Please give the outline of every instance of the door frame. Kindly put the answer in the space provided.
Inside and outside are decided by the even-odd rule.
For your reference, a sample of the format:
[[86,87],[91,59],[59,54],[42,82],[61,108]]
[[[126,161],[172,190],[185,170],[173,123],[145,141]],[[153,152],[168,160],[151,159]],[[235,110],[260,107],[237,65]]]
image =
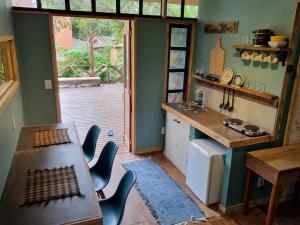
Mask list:
[[[137,60],[136,53],[137,48],[136,29],[137,25],[136,19],[126,18],[127,19],[121,18],[117,20],[122,20],[129,21],[130,27],[130,40],[131,44],[130,57],[130,75],[131,89],[130,106],[131,110],[130,117],[131,117],[130,122],[130,145],[129,151],[135,154],[136,152],[136,90],[136,76],[137,72],[136,61]],[[70,15],[50,14],[48,17],[48,24],[51,53],[52,64],[53,76],[53,86],[55,98],[56,116],[56,122],[61,124],[62,120],[61,113],[60,98],[58,78],[58,74],[56,56],[55,41],[53,25],[53,16],[70,17],[74,17],[74,15]],[[79,17],[86,18],[111,19],[116,19],[118,18],[107,17],[83,16]]]

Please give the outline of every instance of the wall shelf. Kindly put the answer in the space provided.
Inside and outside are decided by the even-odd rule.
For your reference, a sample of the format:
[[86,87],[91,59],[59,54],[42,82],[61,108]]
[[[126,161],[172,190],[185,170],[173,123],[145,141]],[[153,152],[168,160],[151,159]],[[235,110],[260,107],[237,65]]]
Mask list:
[[277,108],[279,103],[280,98],[279,97],[268,93],[264,93],[258,92],[258,91],[243,87],[239,87],[228,84],[224,84],[219,82],[207,80],[201,77],[193,75],[193,78],[199,82],[208,86],[211,86],[220,89],[226,88],[232,90],[233,90],[243,95],[253,99],[257,101],[260,101],[268,104],[273,106]]
[[256,47],[252,45],[233,45],[232,47],[236,49],[239,54],[240,57],[246,49],[247,50],[248,50],[260,52],[273,52],[278,58],[280,62],[282,62],[283,67],[285,64],[286,59],[289,52],[291,52],[291,49],[289,48],[281,48],[263,47]]

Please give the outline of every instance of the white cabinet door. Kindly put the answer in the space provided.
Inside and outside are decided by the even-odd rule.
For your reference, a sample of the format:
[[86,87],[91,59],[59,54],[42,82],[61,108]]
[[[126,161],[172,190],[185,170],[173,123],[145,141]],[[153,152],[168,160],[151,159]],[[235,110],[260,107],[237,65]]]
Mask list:
[[187,160],[188,151],[189,139],[190,125],[186,123],[181,120],[177,120],[179,121],[177,124],[177,140],[176,159],[176,165],[186,176]]
[[167,112],[166,121],[166,126],[165,145],[165,149],[164,153],[166,156],[168,158],[174,163],[176,148],[177,128],[176,130],[177,125],[175,117],[172,114],[168,113]]
[[170,113],[167,113],[166,120],[166,126],[165,145],[165,149],[164,153],[169,160],[179,169],[186,175],[187,156],[189,140],[189,137],[190,125],[180,120],[176,117]]

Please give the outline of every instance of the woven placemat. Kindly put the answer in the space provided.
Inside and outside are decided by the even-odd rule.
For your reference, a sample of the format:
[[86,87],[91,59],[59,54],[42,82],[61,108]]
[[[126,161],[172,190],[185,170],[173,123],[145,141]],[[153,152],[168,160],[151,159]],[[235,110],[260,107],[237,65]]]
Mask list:
[[50,130],[36,131],[34,135],[34,147],[39,147],[53,145],[62,144],[71,143],[70,137],[69,137],[68,133],[68,129],[52,129],[54,130]]
[[38,170],[28,170],[26,180],[26,187],[25,200],[22,206],[27,205],[32,205],[32,204],[45,202],[45,206],[52,200],[60,199],[68,197],[79,196],[83,197],[80,191],[78,183],[76,174],[73,165],[58,168]]

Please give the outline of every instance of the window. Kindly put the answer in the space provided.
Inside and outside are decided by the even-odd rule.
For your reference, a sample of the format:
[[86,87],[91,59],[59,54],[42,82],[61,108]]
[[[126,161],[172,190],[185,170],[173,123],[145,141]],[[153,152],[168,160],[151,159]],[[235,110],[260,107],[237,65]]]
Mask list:
[[198,8],[199,0],[187,0],[185,1],[184,12],[184,18],[197,18],[198,16]]
[[15,10],[24,10],[18,7],[25,8],[29,10],[33,8],[35,9],[34,11],[52,12],[55,10],[59,10],[68,14],[79,14],[80,11],[87,15],[86,11],[90,15],[102,15],[115,14],[116,16],[125,15],[144,17],[164,17],[165,10],[162,10],[162,2],[166,1],[166,11],[167,17],[176,18],[183,18],[194,19],[198,17],[198,8],[199,0],[16,0],[12,0],[12,4]]
[[15,6],[29,8],[35,8],[37,7],[37,3],[36,0],[26,0],[28,1],[20,0],[12,0],[12,5]]
[[170,24],[169,29],[169,34],[170,34],[169,38],[168,59],[167,84],[167,99],[166,99],[168,103],[173,102],[177,102],[185,100],[186,96],[187,87],[188,79],[189,63],[190,43],[191,29],[191,25],[179,24]]
[[96,3],[96,10],[97,12],[112,13],[116,13],[116,0],[97,0]]
[[41,0],[41,2],[42,8],[46,9],[50,9],[63,10],[65,9],[65,0]]
[[139,0],[120,0],[120,11],[121,13],[130,14],[139,14]]
[[91,1],[89,0],[69,0],[70,4],[70,9],[74,11],[89,11],[87,12],[91,11]]
[[181,17],[181,9],[182,1],[180,0],[167,0],[167,16],[170,17]]
[[179,0],[167,0],[167,16],[170,17],[192,18],[197,18],[198,16],[198,10],[199,0],[183,0],[185,1]]
[[143,15],[162,16],[161,15],[161,0],[144,0],[143,3]]
[[0,110],[8,98],[18,86],[18,73],[16,61],[16,57],[14,41],[12,36],[0,36]]

